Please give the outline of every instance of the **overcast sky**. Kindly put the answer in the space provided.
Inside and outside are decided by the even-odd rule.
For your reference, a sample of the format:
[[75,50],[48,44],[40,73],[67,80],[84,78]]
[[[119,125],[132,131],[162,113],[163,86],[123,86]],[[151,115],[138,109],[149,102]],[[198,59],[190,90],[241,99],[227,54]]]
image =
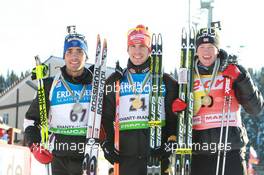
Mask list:
[[[66,32],[66,25],[76,25],[79,33],[86,35],[88,43],[88,54],[90,58],[88,62],[93,63],[95,55],[96,35],[99,34],[103,37],[106,37],[108,42],[108,58],[107,62],[108,66],[114,66],[115,61],[119,58],[121,66],[125,66],[128,58],[126,48],[127,31],[139,24],[144,24],[148,26],[151,32],[161,32],[163,37],[164,62],[163,62],[166,72],[172,71],[176,66],[178,68],[180,57],[180,44],[181,28],[187,24],[188,6],[188,0],[135,0],[131,1],[123,0],[66,0],[62,1],[54,0],[0,0],[0,32],[1,36],[0,43],[0,73],[5,75],[7,70],[15,70],[18,74],[22,71],[31,70],[34,65],[34,56],[38,54],[44,62],[50,55],[62,57],[63,43]],[[264,38],[262,34],[264,30],[263,19],[263,6],[260,0],[215,0],[214,19],[222,21],[222,47],[229,45],[236,50],[242,45],[246,46],[241,51],[240,63],[244,66],[258,68],[264,65],[264,60],[262,52],[263,42]],[[199,0],[192,0],[192,16],[200,16],[200,25],[204,27],[206,20],[206,13],[199,11]]]

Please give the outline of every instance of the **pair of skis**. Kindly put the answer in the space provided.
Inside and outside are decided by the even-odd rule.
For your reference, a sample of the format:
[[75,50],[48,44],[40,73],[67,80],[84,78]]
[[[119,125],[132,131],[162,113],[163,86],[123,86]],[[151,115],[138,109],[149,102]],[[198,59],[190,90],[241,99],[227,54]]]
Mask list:
[[[161,110],[162,102],[162,87],[161,89],[163,77],[162,66],[162,37],[160,33],[158,35],[154,34],[152,36],[152,42],[151,47],[152,51],[151,56],[151,65],[150,67],[152,83],[149,101],[149,116],[150,138],[150,148],[151,150],[155,150],[161,148],[162,134],[162,120],[161,116],[162,108]],[[151,155],[148,159],[147,168],[147,175],[160,175],[161,173],[161,164],[159,158]]]
[[179,98],[187,103],[187,108],[183,111],[179,113],[177,124],[177,145],[175,153],[174,175],[190,175],[191,171],[191,166],[192,144],[192,128],[193,106],[194,99],[193,94],[193,72],[195,49],[195,29],[191,28],[188,35],[185,28],[182,29],[181,50],[181,55],[179,75],[178,79],[179,85]]
[[92,85],[92,90],[89,111],[88,123],[87,127],[86,140],[84,157],[83,164],[82,169],[83,167],[83,174],[88,175],[96,175],[97,173],[98,160],[99,146],[99,139],[101,120],[103,104],[104,87],[106,78],[106,69],[107,47],[107,43],[105,39],[103,43],[102,54],[101,53],[101,42],[99,34],[97,37],[96,58],[94,67],[94,71]]

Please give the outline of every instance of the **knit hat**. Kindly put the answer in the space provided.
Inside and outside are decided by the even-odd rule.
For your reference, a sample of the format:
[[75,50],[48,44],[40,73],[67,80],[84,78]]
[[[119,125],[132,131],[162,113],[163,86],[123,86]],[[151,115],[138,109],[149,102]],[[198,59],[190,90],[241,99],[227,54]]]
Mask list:
[[79,47],[83,50],[86,55],[87,59],[88,57],[88,49],[87,42],[84,35],[79,34],[75,33],[71,34],[68,34],[65,38],[64,44],[63,59],[65,56],[65,54],[67,50],[71,47]]
[[196,48],[198,48],[200,44],[209,43],[213,44],[218,50],[220,46],[220,44],[219,35],[215,28],[203,28],[201,29],[200,29],[196,36]]
[[128,46],[136,44],[141,44],[145,45],[149,50],[151,47],[151,42],[150,31],[149,33],[148,28],[143,25],[137,25],[136,28],[130,29],[128,33]]

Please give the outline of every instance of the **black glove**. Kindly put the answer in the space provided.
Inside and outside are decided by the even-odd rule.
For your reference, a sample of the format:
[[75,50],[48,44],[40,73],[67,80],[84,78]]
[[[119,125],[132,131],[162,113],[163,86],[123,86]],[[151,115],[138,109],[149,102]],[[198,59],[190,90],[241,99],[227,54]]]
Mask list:
[[168,156],[167,158],[163,158],[161,161],[161,175],[169,175],[171,172],[171,163]]
[[169,137],[167,142],[164,143],[164,151],[161,161],[161,169],[162,175],[169,175],[171,172],[171,166],[170,157],[175,151],[177,147],[176,137],[172,135],[172,136]]
[[154,149],[151,150],[151,155],[155,157],[158,157],[161,162],[161,175],[169,175],[170,171],[170,163],[171,165],[170,159],[169,159],[173,152],[175,151],[176,147],[175,141],[168,141],[164,143],[160,148]]
[[114,147],[114,146],[113,142],[111,142],[107,140],[106,140],[102,142],[101,146],[103,150],[104,154],[104,157],[112,164],[116,163],[114,162],[118,163],[119,161],[119,151],[117,151]]
[[[43,74],[45,78],[48,74],[48,67],[49,69],[48,65],[47,65],[43,63],[41,64],[43,67]],[[31,79],[33,80],[37,79],[36,74],[36,68],[33,68],[32,70]]]
[[151,155],[157,157],[163,158],[167,158],[171,156],[170,155],[174,152],[176,148],[176,144],[175,143],[177,142],[172,141],[168,141],[166,142],[160,147],[155,149],[151,149]]
[[30,147],[34,144],[32,143],[39,143],[41,142],[41,138],[40,131],[38,128],[39,127],[33,126],[29,126],[27,127],[26,128],[24,134],[24,141],[27,146]]

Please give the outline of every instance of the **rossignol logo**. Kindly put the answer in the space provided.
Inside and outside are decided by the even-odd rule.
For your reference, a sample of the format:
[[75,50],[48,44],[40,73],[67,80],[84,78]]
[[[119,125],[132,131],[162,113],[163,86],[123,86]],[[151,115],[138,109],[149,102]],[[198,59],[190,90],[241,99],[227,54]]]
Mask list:
[[103,99],[104,91],[104,86],[106,77],[105,72],[106,71],[102,71],[101,74],[100,84],[100,88],[98,96],[99,98],[98,97],[98,101],[97,108],[98,106],[97,110],[97,114],[102,114]]
[[91,109],[94,113],[96,109],[96,97],[98,93],[98,89],[100,76],[100,70],[99,68],[95,68],[93,87],[92,93],[93,95],[91,101]]

